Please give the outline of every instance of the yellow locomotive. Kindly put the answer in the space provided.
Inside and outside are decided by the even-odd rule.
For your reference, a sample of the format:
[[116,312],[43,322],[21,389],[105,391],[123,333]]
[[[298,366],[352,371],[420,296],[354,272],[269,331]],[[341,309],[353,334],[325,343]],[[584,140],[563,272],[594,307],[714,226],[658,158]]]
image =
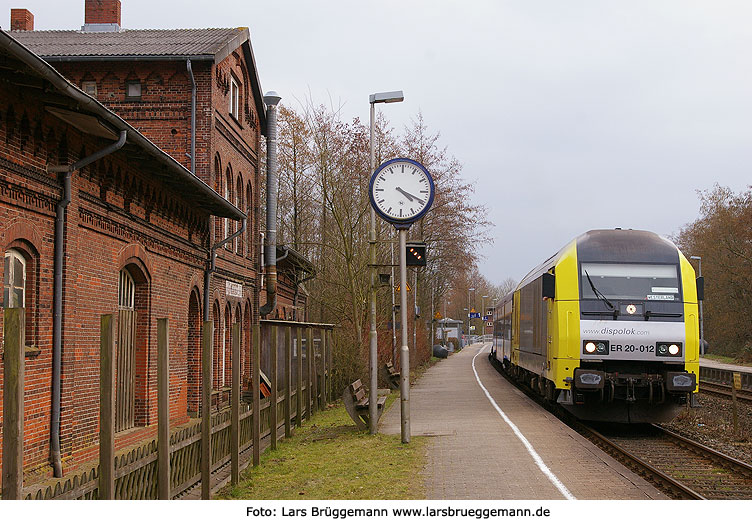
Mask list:
[[581,419],[630,423],[667,421],[674,417],[689,400],[693,405],[698,391],[699,360],[698,300],[703,298],[703,277],[696,278],[693,267],[672,242],[651,232],[618,229],[612,230],[592,230],[578,237],[527,275],[513,292],[504,297],[494,310],[494,336],[491,358],[511,375],[562,406]]

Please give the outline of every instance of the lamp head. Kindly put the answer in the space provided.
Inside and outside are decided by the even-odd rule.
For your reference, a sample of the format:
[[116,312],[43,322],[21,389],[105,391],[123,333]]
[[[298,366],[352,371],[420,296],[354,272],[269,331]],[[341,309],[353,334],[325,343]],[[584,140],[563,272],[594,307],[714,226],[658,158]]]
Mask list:
[[369,95],[369,104],[382,103],[389,103],[400,102],[404,101],[404,96],[402,91],[392,91],[386,92],[376,93]]

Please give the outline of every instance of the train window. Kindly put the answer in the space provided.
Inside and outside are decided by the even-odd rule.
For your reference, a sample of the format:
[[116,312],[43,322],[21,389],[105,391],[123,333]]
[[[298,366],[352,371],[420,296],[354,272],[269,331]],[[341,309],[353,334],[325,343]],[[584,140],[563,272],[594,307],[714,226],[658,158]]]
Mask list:
[[610,300],[681,301],[678,270],[677,265],[610,263],[581,263],[581,287],[582,299],[598,299],[600,294]]

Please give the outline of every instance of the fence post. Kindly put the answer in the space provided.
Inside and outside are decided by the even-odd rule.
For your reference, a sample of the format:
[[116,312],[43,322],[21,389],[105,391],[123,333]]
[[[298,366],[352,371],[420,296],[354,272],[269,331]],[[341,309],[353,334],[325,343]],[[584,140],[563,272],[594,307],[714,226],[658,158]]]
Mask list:
[[306,388],[307,392],[306,397],[307,417],[309,421],[312,416],[312,406],[313,396],[312,383],[314,362],[313,361],[314,352],[313,351],[313,336],[311,327],[307,327],[306,332],[306,350],[308,371],[307,376]]
[[335,402],[334,390],[333,367],[333,333],[332,329],[327,329],[327,333],[328,353],[329,375],[329,402]]
[[261,327],[260,323],[254,324],[253,343],[252,378],[252,401],[253,405],[252,424],[252,460],[253,466],[258,466],[260,462],[260,359]]
[[310,332],[311,340],[311,344],[312,366],[313,367],[312,374],[312,381],[313,387],[312,391],[313,403],[313,411],[314,413],[319,411],[319,371],[316,352],[315,341],[312,328]]
[[205,320],[202,329],[202,401],[201,410],[202,424],[201,447],[201,475],[202,499],[207,500],[211,498],[211,399],[212,382],[211,378],[212,368],[212,357],[214,324],[213,320]]
[[4,380],[3,411],[2,500],[17,500],[22,498],[23,478],[24,404],[25,338],[25,312],[23,308],[4,308]]
[[159,499],[164,500],[170,499],[170,460],[169,427],[169,321],[166,317],[157,319],[158,379],[158,489]]
[[303,372],[302,349],[302,329],[298,326],[296,329],[296,335],[297,343],[296,341],[297,365],[297,380],[296,403],[296,427],[299,428],[302,426],[302,419],[303,399],[302,395],[303,385]]
[[291,374],[292,360],[291,349],[292,345],[291,328],[288,324],[285,328],[285,367],[284,371],[285,389],[284,411],[285,415],[285,437],[287,438],[291,437],[291,386],[292,378]]
[[326,336],[326,329],[322,327],[320,331],[320,352],[322,369],[321,370],[321,382],[320,405],[320,409],[325,409],[327,404],[327,366],[326,347],[327,343]]
[[270,329],[270,375],[271,389],[270,428],[270,445],[272,450],[276,450],[277,446],[277,438],[278,416],[277,410],[278,392],[278,325],[273,325]]
[[240,430],[239,426],[240,404],[240,353],[241,349],[240,344],[240,323],[234,323],[232,327],[232,358],[231,419],[230,445],[231,455],[231,484],[236,486],[239,482],[239,472]]
[[103,314],[100,320],[100,393],[99,464],[99,500],[114,500],[114,391],[113,387],[114,381],[114,314]]

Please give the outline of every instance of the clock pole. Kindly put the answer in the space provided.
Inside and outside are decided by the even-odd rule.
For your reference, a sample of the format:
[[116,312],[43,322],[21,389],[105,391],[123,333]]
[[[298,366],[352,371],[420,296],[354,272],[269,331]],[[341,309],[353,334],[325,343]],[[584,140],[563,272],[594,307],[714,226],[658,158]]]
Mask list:
[[[371,207],[370,218],[370,232],[369,253],[371,267],[370,272],[370,299],[369,366],[370,370],[369,399],[369,433],[373,435],[377,433],[378,410],[377,406],[378,382],[378,356],[377,352],[378,346],[376,318],[376,220],[376,211]],[[371,101],[370,108],[370,172],[373,173],[375,168],[375,147],[374,136],[375,104]]]
[[398,228],[399,237],[400,269],[400,294],[401,316],[401,336],[402,344],[400,350],[400,392],[401,414],[401,439],[402,443],[410,443],[410,419],[409,396],[409,371],[410,357],[409,353],[407,324],[408,320],[407,313],[407,277],[406,252],[407,228]]
[[[407,286],[407,230],[427,213],[433,203],[435,188],[431,175],[419,162],[405,158],[396,158],[383,163],[372,175],[369,185],[369,196],[373,210],[388,222],[399,232],[399,243],[400,292],[401,322],[400,375],[401,427],[401,439],[403,443],[410,443],[409,383],[410,379],[410,353],[408,343]],[[376,393],[372,389],[369,407],[374,405],[373,397]],[[378,416],[371,411],[371,420]]]

